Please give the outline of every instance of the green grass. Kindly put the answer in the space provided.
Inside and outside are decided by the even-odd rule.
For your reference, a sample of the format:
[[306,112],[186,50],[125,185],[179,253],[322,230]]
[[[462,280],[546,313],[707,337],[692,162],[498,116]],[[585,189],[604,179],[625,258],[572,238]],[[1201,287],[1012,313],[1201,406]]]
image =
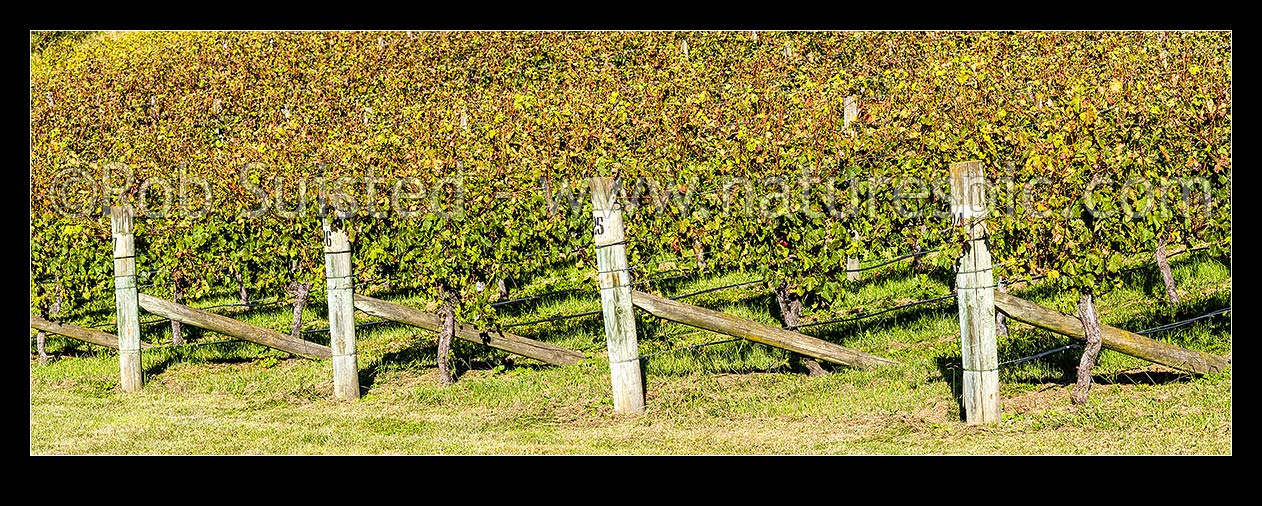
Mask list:
[[[145,389],[128,395],[117,391],[117,355],[112,351],[57,336],[48,336],[49,365],[37,365],[31,340],[31,454],[1078,454],[1231,454],[1231,372],[1197,377],[1106,350],[1100,356],[1089,404],[1073,406],[1068,399],[1080,350],[1074,349],[1000,370],[1003,422],[984,428],[964,425],[953,392],[958,389],[959,339],[955,303],[952,299],[902,309],[863,320],[805,328],[804,333],[901,362],[901,366],[865,371],[824,364],[833,374],[814,378],[802,373],[789,352],[746,341],[707,345],[729,337],[638,314],[637,321],[649,412],[641,417],[613,413],[602,321],[594,316],[516,327],[511,332],[586,352],[590,358],[575,366],[557,367],[458,340],[452,345],[459,381],[447,388],[438,387],[434,334],[394,323],[358,330],[361,399],[348,404],[331,401],[330,362],[298,358],[243,341],[155,349],[144,352]],[[1131,272],[1123,287],[1098,299],[1104,323],[1138,331],[1231,305],[1229,261],[1197,252],[1171,259],[1182,300],[1176,308],[1168,304],[1155,266]],[[917,270],[904,262],[870,272],[837,301],[807,300],[808,322],[872,312],[949,292],[950,271],[928,263]],[[688,302],[770,324],[779,324],[773,298],[760,284],[694,296]],[[499,316],[505,324],[600,309],[594,290],[503,305]],[[1230,313],[1152,336],[1162,341],[1219,354],[1231,352]],[[1068,338],[1010,321],[1011,333],[998,339],[1001,362],[1071,343]],[[672,296],[756,279],[745,273],[710,274],[655,282],[647,290]],[[558,266],[536,277],[509,284],[514,298],[572,285],[585,271],[576,266]],[[248,312],[226,308],[215,311],[286,333],[290,325],[290,307],[279,306]],[[1077,297],[1036,285],[1014,287],[1013,293],[1070,313]],[[111,321],[110,303],[81,312],[72,323],[93,324]],[[170,342],[169,324],[142,326],[143,339],[161,345]],[[304,312],[306,330],[326,327],[322,304],[317,301]],[[429,302],[408,293],[368,293],[422,308]],[[184,326],[191,343],[210,343],[226,337]],[[193,302],[197,307],[232,301],[225,295]],[[308,333],[304,337],[327,345],[327,333]]]

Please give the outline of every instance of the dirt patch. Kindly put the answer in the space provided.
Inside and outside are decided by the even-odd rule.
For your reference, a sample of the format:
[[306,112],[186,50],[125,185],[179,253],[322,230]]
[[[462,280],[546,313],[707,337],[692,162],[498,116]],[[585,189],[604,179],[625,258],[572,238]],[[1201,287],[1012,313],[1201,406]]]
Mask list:
[[183,394],[189,391],[184,385],[183,383],[167,375],[160,375],[150,376],[147,380],[149,385],[159,385],[164,389],[172,393]]
[[289,403],[294,404],[305,404],[315,401],[328,399],[333,396],[334,388],[333,380],[331,378],[314,385],[307,385],[295,390],[282,393],[282,398]]
[[927,406],[917,410],[912,416],[924,422],[942,424],[958,421],[958,416],[952,416],[951,411],[951,403],[947,401],[938,401],[931,406]]
[[1042,384],[1040,389],[1003,400],[1002,407],[1003,412],[1022,413],[1036,413],[1056,406],[1065,404],[1066,395],[1064,391],[1067,387],[1063,385],[1052,383]]

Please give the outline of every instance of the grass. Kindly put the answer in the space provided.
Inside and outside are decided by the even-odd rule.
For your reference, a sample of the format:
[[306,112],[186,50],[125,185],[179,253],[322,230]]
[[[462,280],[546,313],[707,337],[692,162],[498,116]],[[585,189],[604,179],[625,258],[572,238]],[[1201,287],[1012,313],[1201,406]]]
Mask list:
[[[361,399],[350,404],[331,401],[331,365],[240,341],[147,350],[143,358],[147,385],[139,393],[118,392],[116,353],[58,336],[48,336],[49,365],[36,364],[32,337],[30,450],[32,454],[354,454],[491,454],[820,455],[843,454],[1231,454],[1231,372],[1197,377],[1106,350],[1102,351],[1087,405],[1071,405],[1069,395],[1080,350],[1074,349],[1001,369],[1002,423],[981,428],[961,423],[958,400],[959,337],[953,298],[854,321],[804,328],[804,333],[901,362],[901,366],[865,371],[824,364],[833,374],[813,378],[801,372],[789,352],[746,341],[724,342],[729,337],[641,315],[636,316],[646,384],[648,414],[637,417],[613,413],[601,317],[591,316],[513,327],[512,332],[588,353],[588,361],[560,368],[458,340],[452,345],[459,381],[447,388],[438,387],[434,334],[394,323],[358,329]],[[1132,330],[1147,329],[1231,305],[1230,261],[1199,252],[1171,259],[1182,302],[1170,307],[1154,266],[1130,272],[1121,288],[1097,299],[1105,323]],[[808,300],[807,322],[872,312],[949,292],[950,271],[927,263],[916,270],[904,262],[869,272],[837,301]],[[772,295],[758,284],[689,297],[688,302],[771,324],[779,324]],[[600,309],[593,289],[499,306],[505,325]],[[1151,336],[1189,348],[1221,354],[1231,352],[1230,313]],[[1072,343],[1071,339],[1010,321],[1011,334],[999,338],[1000,362]],[[672,296],[756,279],[745,273],[711,273],[649,284],[647,290]],[[580,267],[563,265],[512,286],[512,296],[539,294],[582,277]],[[290,307],[277,306],[249,311],[224,308],[215,311],[286,333],[290,324]],[[1077,297],[1036,285],[1015,287],[1012,293],[1070,313]],[[424,308],[428,301],[409,293],[370,291],[369,295]],[[143,339],[159,345],[170,341],[168,324],[142,326]],[[304,329],[327,327],[321,303],[306,308]],[[82,325],[109,322],[109,304],[73,321]],[[184,326],[191,343],[212,343],[225,337]],[[192,303],[199,307],[232,301],[225,295]],[[313,332],[304,337],[327,345],[327,333]]]

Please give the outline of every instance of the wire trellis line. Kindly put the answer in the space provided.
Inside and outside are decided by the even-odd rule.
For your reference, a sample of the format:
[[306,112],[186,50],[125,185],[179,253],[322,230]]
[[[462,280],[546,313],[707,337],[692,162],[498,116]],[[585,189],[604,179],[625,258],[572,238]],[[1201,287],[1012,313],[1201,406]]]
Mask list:
[[1059,352],[1074,348],[1081,347],[1079,344],[1070,344],[1042,352],[1033,355],[999,363],[997,367],[1002,367],[1026,362]]
[[171,343],[160,345],[154,345],[149,349],[166,348],[173,348],[196,347],[209,345],[222,344],[237,342],[246,342],[245,340],[233,338],[234,339],[224,339],[207,341],[193,342],[189,342],[178,344]]
[[712,252],[707,250],[698,253],[688,252],[673,256],[644,259],[639,263],[635,265],[642,266],[654,264],[675,263],[688,260],[696,260],[697,257],[708,258]]
[[929,250],[923,250],[898,256],[873,265],[861,267],[857,269],[844,269],[839,272],[849,273],[856,272],[860,272],[881,267],[906,259],[925,255],[939,251],[936,249],[931,249]]
[[598,315],[603,312],[600,310],[586,312],[573,314],[555,316],[526,322],[516,323],[501,326],[500,329],[505,329],[515,327],[562,320],[587,316]]
[[[356,328],[361,328],[388,324],[397,322],[390,320],[379,320],[370,322],[358,323],[353,326]],[[318,333],[331,331],[331,328],[325,328],[303,330],[299,333],[303,334]]]
[[523,259],[529,259],[541,256],[550,255],[565,258],[576,253],[584,251],[593,246],[588,245],[584,245],[564,252],[548,251],[524,254],[519,257]]
[[876,312],[857,316],[808,323],[791,326],[782,326],[788,330],[795,330],[808,327],[851,321],[855,321],[873,317],[896,310],[923,304],[931,303],[956,297],[956,293],[951,293],[945,295],[899,305]]
[[1145,330],[1137,332],[1135,334],[1145,335],[1162,331],[1169,330],[1185,326],[1202,319],[1211,317],[1231,311],[1232,308],[1229,306],[1190,318],[1176,322]]
[[238,303],[226,303],[203,307],[189,306],[193,308],[206,311],[207,310],[229,307],[243,307],[253,309],[288,304],[292,302],[292,300],[284,300],[276,299],[275,300]]
[[[600,287],[601,290],[607,289],[638,286],[655,282],[684,277],[696,274],[696,272],[682,272],[684,273],[667,276],[662,276],[639,281],[625,284],[614,285],[607,287]],[[670,271],[662,271],[665,272],[672,272]]]
[[354,284],[354,287],[357,288],[365,286],[375,286],[393,282],[398,281],[399,277],[394,277],[364,281]]
[[[1181,255],[1197,251],[1201,251],[1213,248],[1215,245],[1211,244],[1192,248],[1188,248],[1180,250],[1167,254],[1165,258],[1169,259]],[[1124,272],[1129,272],[1150,267],[1157,264],[1156,259],[1148,260],[1137,265],[1120,269],[1118,271],[1119,273]],[[1021,283],[1021,282],[1045,278],[1046,274],[1032,277],[1028,280],[1009,281],[1011,283]],[[1002,264],[998,264],[994,266],[996,268],[1013,265],[1012,261]],[[1152,252],[1144,252],[1144,254],[1151,256]]]
[[757,280],[738,283],[712,288],[702,290],[682,295],[678,295],[670,298],[672,300],[679,300],[690,297],[707,293],[739,287],[757,284],[766,282],[763,278]]
[[[585,288],[574,288],[552,291],[534,295],[490,303],[489,306],[496,307],[565,293],[582,292],[592,290],[592,294],[599,294],[599,287],[593,289]],[[684,259],[691,255],[685,255],[664,260],[651,260],[627,267],[625,270],[638,270],[647,265],[655,263],[659,264],[671,261]],[[608,288],[614,288],[626,286],[636,286],[656,281],[680,277],[690,274],[686,273],[680,275],[659,277],[632,283],[627,285],[617,285]],[[659,271],[657,273],[681,271],[680,269],[671,269],[673,270]],[[710,253],[706,251],[701,254],[703,255]]]
[[[113,321],[105,323],[87,326],[87,328],[99,329],[113,327],[117,325],[117,321]],[[138,325],[149,325],[173,321],[166,318],[160,318],[154,320],[144,321],[140,321]]]
[[501,301],[493,302],[489,304],[491,307],[495,307],[531,300],[567,293],[580,292],[586,292],[590,291],[593,295],[598,293],[590,287],[585,287],[583,288],[575,288],[552,291],[539,294],[522,297]]
[[665,350],[644,354],[638,357],[642,359],[657,355],[682,351],[685,351],[715,345],[739,341],[743,338],[730,338],[722,340],[715,341]]

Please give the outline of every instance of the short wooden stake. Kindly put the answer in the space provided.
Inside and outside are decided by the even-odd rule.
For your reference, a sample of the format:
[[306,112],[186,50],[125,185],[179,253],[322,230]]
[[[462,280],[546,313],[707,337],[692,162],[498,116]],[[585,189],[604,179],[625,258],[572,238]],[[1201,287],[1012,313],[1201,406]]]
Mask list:
[[991,257],[987,249],[985,217],[988,211],[985,190],[985,178],[980,161],[953,163],[950,167],[952,197],[951,211],[955,224],[966,226],[971,238],[966,245],[957,265],[956,285],[962,348],[963,388],[962,392],[966,424],[993,424],[1001,421],[996,340],[994,296],[994,280]]
[[116,317],[120,367],[120,388],[125,392],[136,392],[143,386],[143,373],[141,359],[138,294],[135,279],[135,257],[133,227],[134,212],[131,206],[110,206],[110,212],[113,246],[114,275],[117,313]]
[[330,347],[332,351],[334,398],[338,400],[354,400],[360,397],[356,351],[354,316],[353,279],[351,273],[351,252],[344,220],[326,216],[323,220],[324,246],[326,264],[327,298],[330,333]]
[[622,215],[614,190],[615,180],[607,176],[591,179],[591,192],[593,204],[594,234],[604,324],[609,356],[614,408],[618,413],[641,414],[645,412],[645,399],[631,292],[631,277],[627,266]]
[[[845,267],[847,272],[846,277],[847,281],[856,282],[861,280],[861,270],[860,259],[857,257],[847,257]],[[857,232],[853,233],[853,240],[857,242],[861,240]]]

